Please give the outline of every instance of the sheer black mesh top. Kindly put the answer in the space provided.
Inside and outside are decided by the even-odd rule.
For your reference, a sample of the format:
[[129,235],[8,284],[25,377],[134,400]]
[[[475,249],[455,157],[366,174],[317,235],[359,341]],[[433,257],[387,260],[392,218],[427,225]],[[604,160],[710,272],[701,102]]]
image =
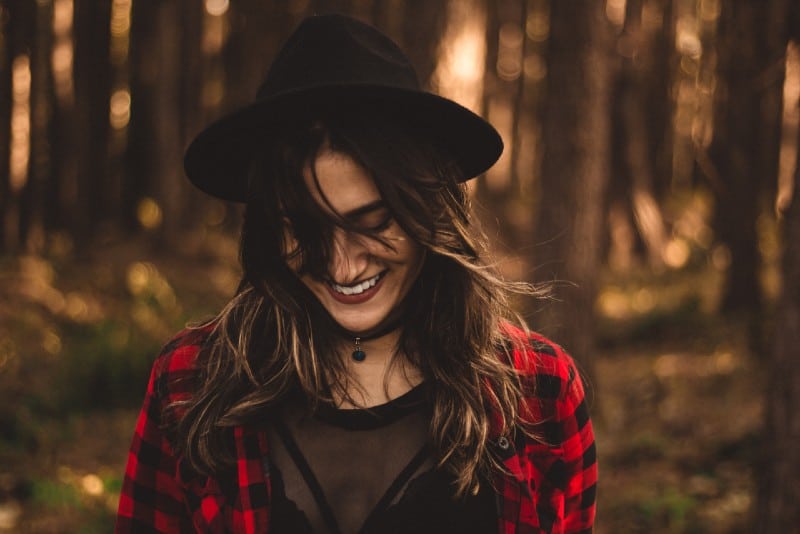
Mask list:
[[455,499],[452,475],[437,468],[427,448],[430,408],[427,387],[423,384],[389,403],[368,409],[340,409],[324,404],[313,415],[307,412],[302,398],[295,396],[286,401],[269,425],[270,457],[267,462],[272,482],[270,531],[279,534],[421,533],[436,532],[471,533],[489,533],[498,531],[494,494],[488,483],[482,483],[478,495]]

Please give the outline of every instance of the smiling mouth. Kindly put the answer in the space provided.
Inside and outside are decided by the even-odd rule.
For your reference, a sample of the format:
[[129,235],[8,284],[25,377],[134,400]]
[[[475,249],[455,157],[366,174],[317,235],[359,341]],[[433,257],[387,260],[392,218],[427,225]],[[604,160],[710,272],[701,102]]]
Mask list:
[[383,271],[368,279],[356,284],[348,286],[340,285],[332,282],[328,282],[328,285],[336,292],[343,295],[358,295],[375,286],[387,271]]

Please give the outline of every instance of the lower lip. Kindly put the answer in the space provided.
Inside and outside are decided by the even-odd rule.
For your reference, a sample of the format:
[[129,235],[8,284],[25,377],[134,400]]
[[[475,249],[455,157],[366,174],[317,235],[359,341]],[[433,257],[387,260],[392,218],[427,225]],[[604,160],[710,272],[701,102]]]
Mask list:
[[381,286],[385,278],[385,274],[383,274],[376,284],[372,287],[358,294],[346,295],[336,291],[326,283],[325,285],[332,298],[341,303],[350,305],[363,303],[372,298],[377,292]]

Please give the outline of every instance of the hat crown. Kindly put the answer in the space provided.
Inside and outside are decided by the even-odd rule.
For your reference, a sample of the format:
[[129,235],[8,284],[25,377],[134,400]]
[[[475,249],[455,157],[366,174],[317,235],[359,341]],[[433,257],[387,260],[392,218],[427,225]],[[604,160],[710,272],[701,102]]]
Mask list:
[[303,22],[285,44],[272,64],[265,80],[258,90],[256,98],[261,99],[296,90],[325,86],[372,85],[414,90],[420,89],[416,73],[409,60],[396,44],[376,29],[360,21],[339,15],[312,16]]
[[190,180],[200,189],[221,199],[240,202],[247,200],[252,161],[268,145],[285,140],[285,127],[296,122],[296,118],[319,119],[315,114],[336,110],[347,116],[354,111],[378,121],[392,120],[420,133],[419,143],[428,143],[453,159],[462,172],[462,181],[476,176],[490,167],[502,153],[503,143],[497,131],[482,118],[456,102],[421,89],[416,73],[407,57],[391,39],[372,26],[343,15],[325,15],[308,18],[299,25],[279,51],[257,93],[255,102],[216,121],[198,134],[188,147],[184,159],[185,170]]

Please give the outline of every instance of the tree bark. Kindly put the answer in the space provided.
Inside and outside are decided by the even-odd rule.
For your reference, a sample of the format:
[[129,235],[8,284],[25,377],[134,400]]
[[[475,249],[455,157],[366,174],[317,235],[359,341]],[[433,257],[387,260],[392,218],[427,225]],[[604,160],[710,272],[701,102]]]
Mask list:
[[[760,153],[764,152],[769,141],[762,137],[764,92],[761,83],[765,65],[770,63],[764,46],[765,35],[768,31],[766,11],[761,0],[733,0],[722,4],[717,44],[719,62],[717,96],[714,123],[714,138],[709,152],[720,181],[717,196],[715,228],[718,238],[729,247],[731,258],[722,303],[723,312],[744,314],[753,327],[762,305],[759,284],[760,256],[756,232],[756,222],[761,202],[764,198],[764,184],[774,180],[776,176],[765,176]],[[780,120],[776,116],[769,121]]]
[[447,9],[445,0],[410,0],[405,3],[406,12],[414,16],[407,16],[404,24],[402,41],[405,45],[404,50],[408,55],[416,69],[421,86],[429,88],[432,76],[436,67],[436,50],[445,25]]
[[596,275],[600,265],[600,243],[603,226],[602,208],[609,173],[610,101],[609,48],[611,36],[602,3],[589,0],[566,2],[555,0],[551,2],[551,29],[547,62],[548,67],[547,94],[544,106],[543,127],[544,148],[533,255],[536,282],[554,283],[555,300],[542,305],[542,311],[533,318],[533,327],[553,336],[573,353],[590,374],[594,340],[594,305],[596,294]]
[[784,215],[785,247],[782,268],[783,290],[776,316],[772,354],[766,398],[766,419],[765,456],[762,460],[760,487],[758,498],[755,531],[763,533],[782,532],[794,532],[800,524],[800,448],[800,374],[800,165],[795,172],[793,200]]
[[223,51],[225,68],[226,84],[225,107],[229,110],[241,107],[252,102],[255,97],[256,91],[279,48],[293,29],[293,22],[285,5],[278,7],[267,4],[260,0],[246,0],[232,3],[229,14],[230,32]]
[[10,164],[11,121],[12,101],[12,78],[11,67],[14,57],[11,21],[13,17],[12,12],[13,6],[7,6],[3,5],[0,9],[0,168],[3,172],[0,172],[0,253],[8,252],[10,237],[10,211],[11,207],[10,198],[10,176],[8,171]]
[[615,167],[610,190],[613,195],[612,203],[617,206],[625,205],[632,224],[652,267],[659,268],[663,263],[662,253],[666,242],[666,232],[660,208],[655,196],[656,166],[652,137],[661,138],[664,121],[657,110],[664,109],[663,105],[655,106],[649,105],[653,88],[650,82],[656,61],[654,54],[656,46],[656,35],[644,28],[642,22],[643,0],[628,0],[624,29],[617,42],[617,49],[620,55],[620,64],[613,97],[614,123],[613,150]]
[[[758,486],[754,532],[765,533],[795,531],[800,523],[800,486],[797,482],[800,477],[800,418],[800,300],[800,155],[795,163],[793,196],[791,202],[783,214],[784,242],[785,246],[782,261],[782,292],[777,308],[770,353],[769,371],[766,392],[765,428],[763,453],[758,466]],[[800,38],[800,6],[785,0],[771,0],[770,5],[770,33],[773,50],[782,47],[777,37],[782,35],[787,40]],[[800,149],[800,135],[797,142]]]
[[75,33],[74,70],[77,123],[74,130],[77,159],[78,177],[76,204],[71,214],[73,236],[79,249],[89,244],[89,238],[96,234],[100,223],[108,220],[111,216],[107,194],[109,123],[109,105],[111,86],[111,68],[109,58],[111,0],[76,0],[74,6]]
[[[210,64],[206,59],[203,50],[203,38],[205,10],[202,4],[192,0],[178,0],[179,12],[182,23],[182,30],[180,40],[180,57],[179,96],[180,108],[179,157],[183,156],[183,151],[196,134],[205,126],[207,120],[203,98],[203,90],[209,74]],[[207,210],[197,208],[209,202],[209,197],[193,187],[189,187],[183,174],[181,162],[179,160],[177,172],[179,181],[184,185],[182,200],[180,207],[180,219],[178,223],[181,228],[198,228]]]
[[181,134],[182,111],[178,103],[181,99],[178,74],[181,68],[181,34],[175,29],[180,27],[179,3],[175,0],[159,1],[156,24],[157,30],[156,42],[159,52],[157,59],[158,82],[155,88],[155,130],[153,134],[155,141],[155,171],[156,199],[162,211],[162,223],[159,234],[162,244],[169,246],[178,241],[178,230],[181,218],[181,205],[186,188],[182,165],[183,141]]
[[31,119],[29,176],[22,193],[22,208],[20,220],[20,234],[27,251],[31,253],[42,253],[45,245],[45,220],[48,216],[45,203],[47,193],[53,185],[52,156],[50,143],[53,112],[53,92],[50,61],[52,46],[52,32],[51,28],[52,4],[36,3],[35,23],[31,51],[31,82],[30,103]]

